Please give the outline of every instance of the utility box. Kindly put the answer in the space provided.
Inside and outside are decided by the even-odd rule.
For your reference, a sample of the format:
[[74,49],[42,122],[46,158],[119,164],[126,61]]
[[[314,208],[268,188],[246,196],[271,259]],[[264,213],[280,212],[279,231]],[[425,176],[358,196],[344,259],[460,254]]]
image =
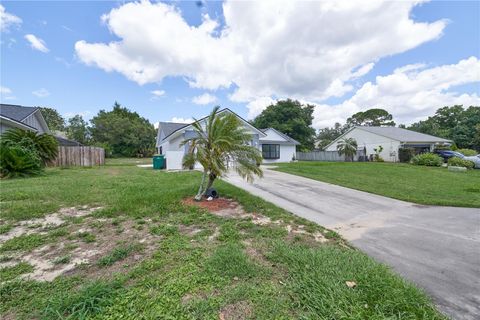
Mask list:
[[165,169],[165,159],[164,155],[154,155],[153,158],[153,169],[157,169],[157,170],[161,169]]

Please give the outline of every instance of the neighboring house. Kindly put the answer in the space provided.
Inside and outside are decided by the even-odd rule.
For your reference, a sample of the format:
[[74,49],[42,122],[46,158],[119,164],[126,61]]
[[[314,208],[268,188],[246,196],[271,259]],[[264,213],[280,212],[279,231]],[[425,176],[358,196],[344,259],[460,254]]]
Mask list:
[[58,142],[59,146],[82,146],[84,145],[74,140],[69,139],[62,136],[56,135],[55,136],[55,137]]
[[325,151],[336,151],[338,141],[347,138],[353,138],[357,141],[358,149],[361,150],[365,149],[367,157],[376,153],[374,149],[382,146],[383,150],[379,155],[386,161],[394,162],[398,161],[398,149],[406,147],[415,149],[416,153],[428,152],[433,151],[436,145],[450,145],[453,141],[397,127],[373,127],[357,126],[352,128],[325,147]]
[[[228,108],[225,108],[217,113],[231,113],[238,117],[245,128],[252,136],[251,145],[256,147],[262,151],[263,158],[265,163],[278,162],[286,162],[291,161],[295,154],[295,147],[300,143],[273,128],[261,129],[256,128]],[[194,137],[196,133],[193,129],[192,124],[165,122],[160,122],[156,142],[157,153],[165,155],[167,168],[171,170],[182,169],[182,161],[183,157],[188,150],[188,145],[180,146],[184,139]],[[205,124],[208,117],[198,120],[202,125]]]
[[40,133],[51,133],[44,118],[39,107],[28,107],[16,105],[0,104],[0,134],[12,128],[19,128],[25,130],[34,131]]

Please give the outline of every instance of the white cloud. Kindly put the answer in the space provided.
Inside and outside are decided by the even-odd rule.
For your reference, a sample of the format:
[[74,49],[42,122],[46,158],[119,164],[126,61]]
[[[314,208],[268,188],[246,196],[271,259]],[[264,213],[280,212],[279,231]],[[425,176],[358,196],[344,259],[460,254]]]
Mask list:
[[70,118],[74,117],[75,115],[79,115],[83,117],[81,118],[90,118],[88,117],[92,115],[92,112],[88,110],[84,110],[86,111],[74,112],[68,112],[64,114],[64,117],[68,120]]
[[42,98],[46,97],[50,95],[50,92],[44,88],[43,88],[36,90],[32,92],[32,94],[40,98]]
[[9,32],[10,28],[15,26],[17,27],[22,23],[22,19],[12,14],[6,12],[4,6],[0,4],[0,31],[3,32]]
[[151,94],[155,96],[156,97],[160,97],[165,95],[165,91],[163,90],[154,90],[150,92],[152,93]]
[[193,103],[201,105],[205,105],[213,103],[216,101],[217,101],[217,97],[208,93],[204,93],[204,94],[194,97],[192,100]]
[[10,88],[2,86],[0,86],[0,100],[14,100],[17,98],[11,94],[13,93],[12,90]]
[[247,104],[248,114],[248,119],[252,119],[256,117],[258,115],[266,108],[270,105],[275,103],[275,100],[269,97],[261,97],[252,101]]
[[55,60],[60,63],[64,65],[65,67],[69,68],[73,65],[65,59],[61,57],[55,57]]
[[370,72],[373,68],[374,67],[374,63],[369,63],[359,68],[355,72],[351,73],[351,77],[352,79],[359,78],[365,75]]
[[188,124],[194,122],[193,118],[186,118],[178,117],[174,117],[169,121],[171,122],[180,123],[184,123]]
[[25,39],[29,41],[31,47],[34,49],[42,52],[45,53],[49,52],[49,50],[46,46],[46,43],[41,39],[32,34],[27,34],[26,36],[25,34]]
[[317,105],[314,114],[314,127],[319,128],[332,125],[336,122],[343,122],[354,113],[372,108],[384,108],[392,114],[396,122],[408,124],[423,119],[432,114],[439,108],[447,105],[462,104],[467,106],[472,105],[480,105],[480,98],[478,89],[473,94],[459,93],[455,92],[455,86],[476,83],[480,83],[480,60],[474,57],[462,60],[455,64],[438,66],[426,69],[424,64],[415,64],[397,68],[392,74],[384,76],[377,76],[375,82],[367,82],[349,99],[338,105]]
[[230,99],[241,102],[249,102],[262,97],[282,96],[319,102],[329,97],[339,97],[354,89],[349,82],[368,73],[379,59],[409,50],[421,44],[440,37],[447,22],[442,20],[429,23],[412,21],[411,9],[423,1],[316,1],[304,2],[271,0],[259,2],[227,1],[223,5],[225,27],[221,26],[207,15],[203,15],[203,22],[198,26],[189,25],[174,5],[144,1],[124,4],[104,15],[102,20],[119,40],[108,43],[88,43],[83,40],[75,44],[76,55],[87,65],[93,65],[109,72],[115,71],[140,84],[157,82],[168,76],[184,77],[191,86],[212,90],[235,85],[236,90]]
[[0,86],[0,94],[10,94],[12,93],[11,89],[3,86]]
[[69,27],[65,25],[60,26],[65,30],[68,31],[72,32],[74,30]]

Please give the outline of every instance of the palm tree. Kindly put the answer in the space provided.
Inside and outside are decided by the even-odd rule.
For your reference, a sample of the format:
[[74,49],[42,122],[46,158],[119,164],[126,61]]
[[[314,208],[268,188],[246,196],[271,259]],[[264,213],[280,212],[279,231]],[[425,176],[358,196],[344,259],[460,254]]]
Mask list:
[[[234,168],[238,174],[249,181],[253,180],[254,175],[260,176],[264,175],[259,166],[262,160],[261,152],[255,147],[248,145],[252,138],[242,125],[237,116],[231,113],[217,114],[219,107],[215,107],[206,121],[204,128],[199,121],[195,121],[192,125],[196,133],[195,137],[183,140],[182,145],[188,145],[189,149],[183,160],[183,168],[192,168],[198,161],[203,167],[203,173],[201,183],[197,194],[194,199],[198,201],[205,195],[207,191],[212,185],[216,178],[223,176],[228,170],[228,162],[231,161],[236,164]],[[208,182],[205,188],[205,182],[208,175]]]
[[337,145],[337,151],[339,155],[344,155],[345,159],[349,159],[353,161],[355,154],[356,156],[357,148],[357,143],[355,139],[353,138],[346,138],[341,140],[340,140]]
[[56,159],[58,152],[58,143],[56,139],[53,135],[45,133],[41,134],[32,131],[28,131],[16,128],[14,128],[7,131],[1,135],[1,143],[4,145],[14,145],[23,147],[31,150],[35,152],[41,160],[43,165],[46,165],[47,163]]

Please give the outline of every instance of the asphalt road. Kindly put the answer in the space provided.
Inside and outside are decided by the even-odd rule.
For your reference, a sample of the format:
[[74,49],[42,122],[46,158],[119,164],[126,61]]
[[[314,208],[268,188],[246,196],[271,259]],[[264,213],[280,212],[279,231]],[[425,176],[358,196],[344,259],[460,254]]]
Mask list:
[[431,206],[418,205],[288,174],[266,169],[263,177],[250,184],[243,180],[237,175],[232,173],[225,180],[297,215],[336,231],[358,248],[379,261],[391,266],[395,271],[427,292],[441,311],[454,319],[480,319],[480,209]]

